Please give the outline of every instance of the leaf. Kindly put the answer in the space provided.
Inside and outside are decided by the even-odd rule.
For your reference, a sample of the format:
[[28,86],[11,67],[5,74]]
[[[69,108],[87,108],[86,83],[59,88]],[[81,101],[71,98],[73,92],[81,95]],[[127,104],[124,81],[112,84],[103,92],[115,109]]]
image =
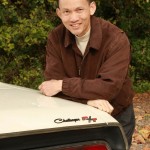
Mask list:
[[139,129],[139,133],[143,136],[146,141],[150,135],[150,130],[148,130],[144,128],[140,130]]
[[143,139],[142,135],[138,134],[135,134],[133,138],[134,138],[134,139],[137,143],[138,144],[145,144],[146,143],[144,137]]
[[140,115],[136,117],[136,121],[138,122],[142,120],[143,118],[143,116],[140,116]]

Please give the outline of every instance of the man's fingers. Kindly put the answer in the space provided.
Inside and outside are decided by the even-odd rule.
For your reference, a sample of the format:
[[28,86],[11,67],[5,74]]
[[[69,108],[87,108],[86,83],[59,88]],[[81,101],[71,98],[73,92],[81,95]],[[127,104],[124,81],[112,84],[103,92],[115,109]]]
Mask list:
[[106,101],[105,105],[107,109],[108,114],[109,113],[112,113],[113,109],[112,105],[107,101]]
[[88,105],[93,107],[98,108],[98,104],[97,106],[94,100],[91,100],[87,101],[87,103]]
[[53,96],[60,92],[61,90],[62,92],[62,80],[51,80],[43,82],[40,86],[39,84],[39,89],[41,93],[47,96]]
[[114,108],[112,106],[107,100],[90,100],[86,103],[89,105],[99,109],[108,113],[111,114]]
[[112,112],[111,111],[107,105],[105,104],[101,105],[99,105],[98,109],[99,107],[99,109],[108,113]]

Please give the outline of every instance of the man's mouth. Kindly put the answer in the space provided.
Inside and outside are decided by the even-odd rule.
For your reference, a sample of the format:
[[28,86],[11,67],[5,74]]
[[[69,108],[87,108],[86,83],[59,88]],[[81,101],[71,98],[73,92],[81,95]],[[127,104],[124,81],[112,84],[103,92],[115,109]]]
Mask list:
[[70,26],[74,29],[78,29],[80,26],[80,24],[73,24]]

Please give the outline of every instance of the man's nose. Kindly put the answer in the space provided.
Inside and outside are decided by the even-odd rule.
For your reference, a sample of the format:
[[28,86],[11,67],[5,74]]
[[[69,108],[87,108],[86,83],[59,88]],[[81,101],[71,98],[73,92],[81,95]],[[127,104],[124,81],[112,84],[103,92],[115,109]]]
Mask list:
[[77,13],[76,12],[72,12],[72,14],[70,16],[70,20],[71,22],[75,22],[78,21],[79,17]]

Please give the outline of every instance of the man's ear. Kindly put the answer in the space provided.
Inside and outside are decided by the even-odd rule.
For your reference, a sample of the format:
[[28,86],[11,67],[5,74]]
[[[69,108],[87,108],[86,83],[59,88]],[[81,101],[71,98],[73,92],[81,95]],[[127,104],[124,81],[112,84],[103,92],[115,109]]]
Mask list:
[[94,14],[96,10],[96,3],[94,1],[90,3],[90,15],[94,15]]
[[56,11],[56,13],[61,20],[61,13],[59,8],[57,8]]

